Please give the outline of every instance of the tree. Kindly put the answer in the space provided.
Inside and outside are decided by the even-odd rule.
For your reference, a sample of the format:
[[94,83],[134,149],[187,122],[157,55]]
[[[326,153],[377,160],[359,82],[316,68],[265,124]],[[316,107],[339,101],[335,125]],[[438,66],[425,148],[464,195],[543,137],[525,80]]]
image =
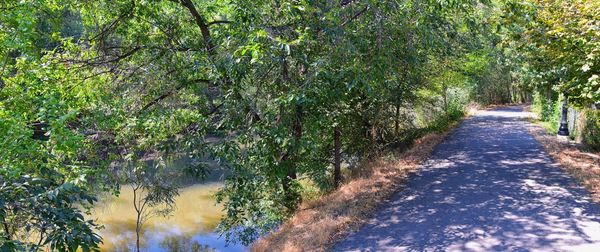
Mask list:
[[153,166],[146,164],[131,165],[129,169],[126,170],[125,181],[132,189],[133,193],[133,206],[136,213],[136,251],[140,252],[140,236],[142,233],[144,223],[149,219],[155,216],[167,216],[175,209],[175,199],[179,194],[177,184],[172,182],[176,179],[165,170],[164,166],[159,162]]
[[525,73],[521,74],[522,78],[528,78],[532,75],[531,82],[538,92],[548,92],[550,98],[550,90],[566,95],[575,106],[585,107],[595,103],[600,100],[599,92],[600,86],[596,80],[598,75],[598,50],[599,46],[598,39],[600,35],[596,28],[600,21],[599,4],[595,1],[582,0],[578,1],[534,0],[521,3],[509,1],[503,7],[509,13],[503,22],[508,26],[506,32],[507,36],[504,43],[516,48],[516,53],[520,55],[523,59]]

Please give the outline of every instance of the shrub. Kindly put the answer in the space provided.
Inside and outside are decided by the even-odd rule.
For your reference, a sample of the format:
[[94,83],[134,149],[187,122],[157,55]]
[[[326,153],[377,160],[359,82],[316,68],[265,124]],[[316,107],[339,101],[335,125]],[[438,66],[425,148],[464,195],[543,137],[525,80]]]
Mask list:
[[585,117],[582,138],[584,143],[589,147],[595,150],[600,151],[600,110],[584,110]]

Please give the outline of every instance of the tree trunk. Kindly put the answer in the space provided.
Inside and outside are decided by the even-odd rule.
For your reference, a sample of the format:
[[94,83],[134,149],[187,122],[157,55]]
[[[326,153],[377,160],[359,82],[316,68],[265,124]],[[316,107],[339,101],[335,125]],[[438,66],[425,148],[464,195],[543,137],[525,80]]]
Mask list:
[[400,135],[399,134],[399,123],[400,109],[400,105],[398,104],[396,104],[395,113],[395,124],[394,131],[396,136]]
[[338,126],[337,126],[335,127],[334,128],[334,178],[334,183],[335,187],[338,187],[341,181],[341,148],[340,135],[340,131]]
[[[302,126],[303,120],[303,109],[302,105],[297,104],[295,108],[295,116],[293,125],[294,147],[294,151],[297,152],[300,146],[303,132],[303,124]],[[296,169],[296,164],[294,163],[291,167],[288,173],[288,175],[291,179],[295,179],[297,178]],[[294,158],[295,162],[297,158]]]
[[548,86],[546,95],[547,101],[547,113],[551,113],[552,109],[552,101],[551,88],[549,87]]
[[444,82],[442,84],[443,92],[443,96],[444,110],[447,117],[449,114],[448,107],[447,94],[447,90],[448,88]]
[[295,107],[295,111],[291,130],[294,140],[291,148],[287,150],[282,159],[286,165],[285,166],[286,172],[285,176],[282,181],[282,187],[284,191],[286,200],[287,207],[291,210],[295,210],[296,205],[299,195],[297,195],[291,190],[290,186],[291,182],[297,179],[297,172],[296,165],[298,157],[297,158],[297,153],[300,147],[303,130],[302,125],[302,118],[303,110],[302,105],[297,104]]
[[[511,86],[510,82],[507,86],[507,92],[508,90],[507,97],[507,101],[508,103],[512,103],[513,102],[513,98],[511,90]],[[510,78],[512,79],[512,77]],[[512,84],[512,80],[511,81]]]
[[[294,211],[297,195],[291,190],[290,185],[292,181],[297,179],[296,163],[297,161],[297,150],[299,146],[302,135],[302,117],[303,109],[300,104],[296,104],[294,110],[291,129],[292,135],[294,140],[291,147],[286,150],[282,158],[282,163],[284,164],[285,174],[282,180],[282,187],[285,195],[285,199],[288,209]],[[291,80],[289,73],[288,63],[286,59],[286,55],[282,54],[281,76],[283,81],[287,83]],[[283,107],[280,107],[280,116],[283,117]]]
[[377,127],[374,123],[370,131],[371,137],[373,143],[377,143],[378,139],[378,132]]

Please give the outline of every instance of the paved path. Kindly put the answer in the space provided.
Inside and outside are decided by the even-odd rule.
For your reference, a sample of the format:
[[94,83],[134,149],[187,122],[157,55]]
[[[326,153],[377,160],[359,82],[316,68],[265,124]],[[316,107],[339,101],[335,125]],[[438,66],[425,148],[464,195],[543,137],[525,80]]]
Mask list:
[[406,188],[392,197],[363,228],[348,237],[334,248],[338,251],[591,251],[600,252],[600,207],[591,202],[589,194],[555,165],[541,147],[527,131],[526,124],[520,117],[525,116],[520,107],[509,107],[486,112],[465,121],[438,147],[420,172],[411,177]]

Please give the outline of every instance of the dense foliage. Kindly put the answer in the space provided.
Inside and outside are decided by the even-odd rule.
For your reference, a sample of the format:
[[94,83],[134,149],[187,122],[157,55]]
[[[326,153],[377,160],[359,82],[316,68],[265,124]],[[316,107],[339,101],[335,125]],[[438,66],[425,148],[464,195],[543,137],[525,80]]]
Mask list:
[[559,93],[567,95],[570,102],[579,106],[584,106],[600,102],[600,84],[597,80],[600,68],[600,32],[598,28],[600,24],[600,3],[592,0],[565,1],[551,0],[533,0],[524,2],[508,2],[506,7],[510,16],[506,18],[511,25],[507,33],[510,37],[507,41],[513,47],[518,49],[517,53],[519,58],[525,63],[522,72],[523,77],[532,78],[529,82],[534,88],[543,89],[548,87]]
[[588,115],[584,125],[586,133],[582,136],[590,146],[600,148],[596,130],[599,118],[593,110],[600,106],[600,50],[600,2],[592,0],[562,1],[558,0],[530,0],[528,1],[508,1],[503,5],[503,9],[506,14],[503,18],[504,29],[500,32],[503,37],[503,46],[513,60],[515,81],[520,83],[533,93],[534,106],[539,113],[542,120],[550,122],[553,130],[556,130],[562,105],[560,101],[567,99],[570,105],[582,110],[583,114]]
[[[217,198],[226,211],[219,228],[233,239],[247,243],[277,225],[295,211],[307,186],[314,185],[324,193],[339,183],[341,163],[350,167],[387,147],[407,146],[414,137],[430,130],[437,130],[460,117],[467,102],[494,103],[529,100],[529,91],[552,87],[582,106],[598,101],[598,7],[592,0],[570,4],[559,1],[536,1],[523,3],[467,0],[343,1],[216,0],[108,1],[43,0],[21,1],[0,0],[0,131],[0,196],[0,246],[2,250],[53,248],[61,250],[94,250],[101,239],[93,231],[97,224],[85,219],[81,213],[93,205],[99,193],[118,193],[119,185],[126,183],[142,189],[152,206],[171,208],[182,175],[200,177],[210,172],[207,163],[217,163],[231,172]],[[181,159],[191,160],[189,167],[174,170],[168,163]]]

